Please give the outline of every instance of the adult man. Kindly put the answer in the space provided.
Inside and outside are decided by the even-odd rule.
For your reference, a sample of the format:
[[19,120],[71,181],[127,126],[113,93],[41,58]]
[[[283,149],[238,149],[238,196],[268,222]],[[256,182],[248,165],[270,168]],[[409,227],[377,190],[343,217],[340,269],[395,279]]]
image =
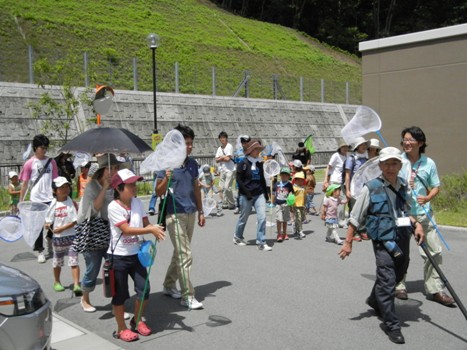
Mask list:
[[[194,289],[190,279],[192,262],[191,243],[196,217],[197,215],[199,227],[205,226],[205,221],[198,178],[199,174],[197,162],[189,156],[193,150],[194,131],[187,126],[178,125],[175,129],[181,132],[185,140],[187,153],[187,157],[180,168],[157,172],[156,193],[160,197],[168,193],[166,205],[166,227],[174,247],[172,258],[163,283],[163,293],[175,299],[181,299],[181,305],[193,309],[201,309],[204,305],[194,297]],[[177,279],[181,287],[181,294],[176,288]],[[169,181],[171,182],[171,190],[167,192]]]
[[399,344],[405,343],[400,324],[395,312],[394,293],[396,283],[402,279],[409,262],[409,246],[412,227],[415,227],[415,237],[419,245],[423,242],[424,236],[422,225],[418,223],[414,217],[408,216],[407,193],[407,185],[403,179],[397,176],[402,166],[402,159],[400,151],[393,147],[387,147],[381,150],[379,157],[379,166],[382,172],[381,176],[366,183],[359,196],[350,215],[348,231],[344,245],[338,255],[343,259],[351,253],[354,233],[359,225],[366,223],[368,233],[372,240],[376,263],[376,280],[370,295],[365,302],[374,309],[375,313],[383,318],[385,331],[392,342]]
[[228,141],[228,136],[226,132],[222,131],[218,136],[219,140],[221,144],[217,150],[215,160],[218,165],[220,175],[219,184],[221,196],[222,204],[222,209],[235,209],[235,203],[233,195],[232,186],[233,181],[235,173],[235,164],[233,160],[234,156],[233,147]]
[[[53,199],[52,180],[58,177],[58,168],[55,160],[46,156],[49,145],[49,139],[44,135],[41,134],[34,136],[32,143],[34,155],[24,164],[19,177],[22,182],[20,197],[20,202],[24,200],[29,187],[30,190],[30,200],[33,202],[40,202],[49,205]],[[42,229],[34,245],[34,251],[38,251],[38,263],[46,263],[46,258],[44,254],[43,235]],[[48,256],[52,256],[53,252],[52,243],[52,235],[46,237],[47,241],[47,252]]]
[[[401,134],[402,138],[401,145],[404,151],[402,157],[410,161],[411,167],[410,181],[409,184],[412,190],[411,214],[422,224],[426,237],[426,245],[435,262],[440,266],[442,262],[442,246],[433,223],[435,222],[430,202],[439,193],[440,187],[440,183],[435,162],[424,154],[426,147],[426,138],[424,133],[419,127],[413,126],[403,130]],[[453,298],[443,292],[445,286],[440,277],[426,256],[424,251],[420,248],[420,253],[424,260],[424,280],[425,290],[429,299],[446,306],[452,306],[455,302]],[[408,299],[404,276],[404,279],[396,287],[396,297],[403,300]],[[400,175],[404,178],[410,178],[403,170]]]

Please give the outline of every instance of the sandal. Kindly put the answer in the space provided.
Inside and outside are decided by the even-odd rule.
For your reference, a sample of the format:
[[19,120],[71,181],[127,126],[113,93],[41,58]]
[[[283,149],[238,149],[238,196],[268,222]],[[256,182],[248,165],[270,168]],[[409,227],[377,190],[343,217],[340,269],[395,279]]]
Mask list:
[[115,330],[112,335],[116,339],[120,339],[126,342],[130,342],[138,340],[139,338],[138,334],[134,332],[129,329],[124,329],[126,330],[123,330],[118,333]]
[[138,327],[136,327],[136,325],[134,317],[133,317],[130,322],[130,325],[133,331],[138,333],[143,336],[147,336],[151,335],[152,331],[146,324],[146,323],[141,320],[140,321],[138,324]]

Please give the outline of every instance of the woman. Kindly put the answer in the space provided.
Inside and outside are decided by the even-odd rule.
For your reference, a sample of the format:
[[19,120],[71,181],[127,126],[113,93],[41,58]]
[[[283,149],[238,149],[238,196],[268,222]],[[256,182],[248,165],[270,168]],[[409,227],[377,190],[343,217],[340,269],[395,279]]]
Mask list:
[[[99,216],[108,221],[108,205],[113,199],[113,191],[110,187],[112,176],[119,170],[127,164],[119,162],[114,154],[104,154],[97,158],[98,169],[92,177],[92,180],[87,184],[78,212],[78,223],[82,222],[89,216],[89,209],[91,217]],[[95,289],[97,277],[100,271],[102,262],[106,256],[107,248],[96,250],[91,250],[83,252],[86,268],[81,284],[83,295],[81,299],[81,306],[85,312],[95,312],[96,308],[90,303],[90,293]]]

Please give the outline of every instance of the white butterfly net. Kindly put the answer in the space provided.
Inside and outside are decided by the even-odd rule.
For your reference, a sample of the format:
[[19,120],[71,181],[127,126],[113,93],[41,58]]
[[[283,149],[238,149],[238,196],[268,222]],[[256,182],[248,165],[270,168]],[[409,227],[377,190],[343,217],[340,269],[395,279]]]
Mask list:
[[21,220],[23,228],[23,237],[28,245],[32,248],[34,247],[34,244],[38,237],[43,227],[48,209],[47,205],[42,203],[26,201],[27,202],[21,202],[17,205],[20,213],[19,216]]
[[359,106],[357,109],[355,114],[351,120],[344,127],[341,131],[342,136],[346,143],[350,144],[357,138],[365,135],[371,132],[375,132],[381,130],[381,121],[379,116],[374,110],[369,107],[365,106]]
[[279,174],[280,172],[280,165],[277,161],[270,159],[265,162],[263,166],[263,170],[265,174],[265,176],[269,177],[273,177]]
[[21,220],[18,216],[7,216],[0,221],[0,238],[8,242],[13,242],[19,239],[23,236],[23,228]]
[[153,171],[158,171],[179,168],[183,163],[187,155],[186,152],[186,147],[185,140],[180,131],[173,129],[167,133],[162,142],[158,144],[154,152],[149,155],[141,164],[140,169],[140,173],[143,174],[149,173]]

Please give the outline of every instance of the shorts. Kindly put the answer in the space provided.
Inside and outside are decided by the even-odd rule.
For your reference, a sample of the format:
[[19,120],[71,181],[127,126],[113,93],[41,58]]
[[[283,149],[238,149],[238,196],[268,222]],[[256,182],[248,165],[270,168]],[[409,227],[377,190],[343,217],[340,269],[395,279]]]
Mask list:
[[[144,291],[147,275],[147,270],[140,263],[137,255],[123,256],[117,255],[113,255],[113,265],[115,276],[115,288],[116,294],[112,298],[112,305],[120,306],[124,304],[126,300],[130,298],[128,282],[128,277],[130,276],[134,283],[134,288],[137,298],[141,300],[144,293],[144,300],[148,299],[150,291],[150,285],[149,280],[146,287],[146,291]],[[112,257],[109,253],[109,258]]]
[[290,208],[285,202],[284,204],[280,204],[276,205],[276,221],[281,222],[288,222],[290,219]]
[[64,267],[64,256],[68,254],[68,266],[70,267],[79,266],[78,252],[76,252],[71,248],[75,235],[60,237],[53,237],[53,260],[52,264],[53,268],[60,267]]

